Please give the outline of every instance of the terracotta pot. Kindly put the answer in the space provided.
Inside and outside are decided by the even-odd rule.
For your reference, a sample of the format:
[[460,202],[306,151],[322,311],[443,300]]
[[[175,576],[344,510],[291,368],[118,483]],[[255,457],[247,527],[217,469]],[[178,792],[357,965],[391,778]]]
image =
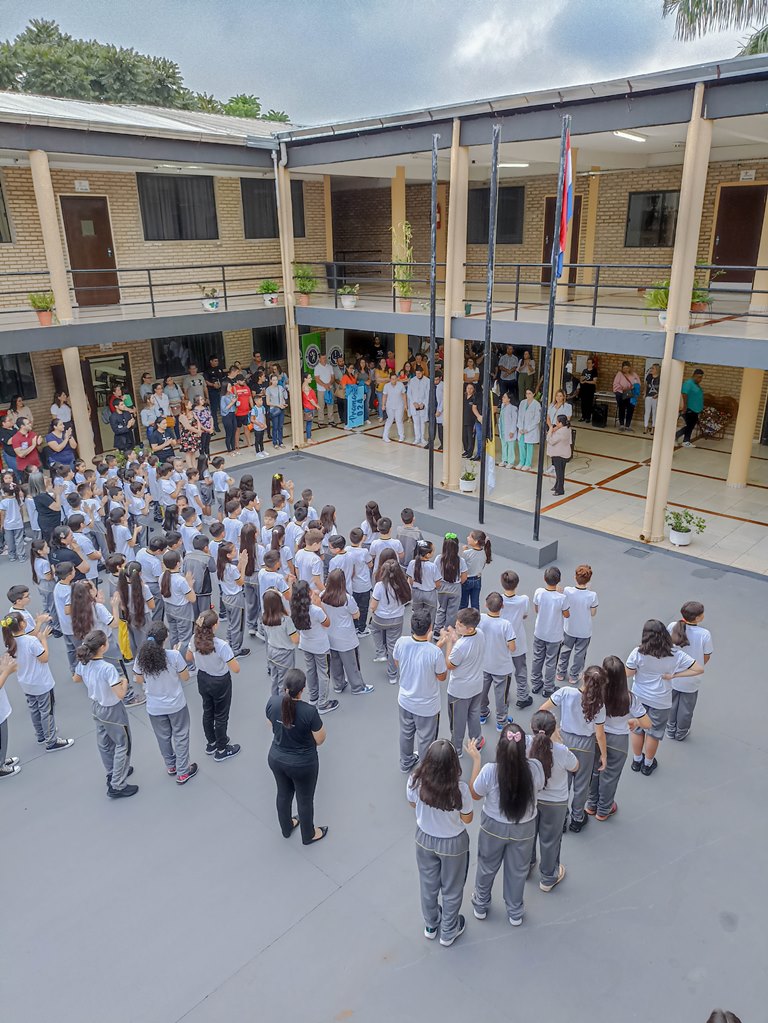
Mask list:
[[52,324],[53,310],[36,310],[36,311],[40,326],[51,326]]
[[412,306],[412,298],[398,298],[398,307],[399,311],[406,313],[410,313]]
[[303,293],[298,293],[296,300],[298,305],[303,306],[310,306],[310,295]]
[[692,302],[691,304],[690,311],[694,313],[700,313],[708,311],[708,304],[705,302]]

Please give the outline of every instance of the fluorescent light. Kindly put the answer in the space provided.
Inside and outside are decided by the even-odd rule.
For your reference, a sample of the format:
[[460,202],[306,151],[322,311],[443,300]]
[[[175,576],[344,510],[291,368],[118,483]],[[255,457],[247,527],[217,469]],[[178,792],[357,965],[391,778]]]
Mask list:
[[622,130],[616,130],[612,132],[614,136],[626,139],[635,142],[642,143],[647,141],[646,137],[630,131]]
[[497,165],[501,168],[525,168],[529,167],[529,162],[503,162]]

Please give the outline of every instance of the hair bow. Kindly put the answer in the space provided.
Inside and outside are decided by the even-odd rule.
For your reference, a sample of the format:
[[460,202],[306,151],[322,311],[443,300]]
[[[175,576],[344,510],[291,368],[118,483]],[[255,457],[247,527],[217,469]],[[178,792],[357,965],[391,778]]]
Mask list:
[[522,738],[522,733],[519,731],[513,731],[510,729],[506,731],[506,736],[508,740],[516,742],[520,742]]
[[3,627],[11,627],[13,624],[13,617],[8,616],[3,618],[0,624]]
[[452,532],[449,532],[444,534],[444,539],[449,540],[458,540],[458,537],[456,533]]

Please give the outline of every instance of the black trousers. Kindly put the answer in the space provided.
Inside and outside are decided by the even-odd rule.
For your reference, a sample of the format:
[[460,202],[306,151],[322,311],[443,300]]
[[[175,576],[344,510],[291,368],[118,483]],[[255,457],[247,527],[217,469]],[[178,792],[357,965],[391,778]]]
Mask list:
[[294,795],[296,799],[297,813],[300,823],[303,844],[310,844],[314,837],[314,797],[319,769],[319,762],[316,755],[310,762],[294,763],[277,755],[270,749],[268,764],[274,775],[277,788],[276,806],[279,824],[284,837],[289,837],[292,830],[291,820]]
[[553,456],[552,461],[555,472],[555,486],[553,491],[555,495],[562,495],[564,492],[564,484],[566,459],[560,456]]
[[255,451],[256,453],[260,453],[264,451],[264,430],[254,430],[253,433],[254,437]]
[[632,420],[635,406],[631,403],[629,393],[625,394],[615,392],[618,414],[619,426],[630,427]]
[[464,424],[462,432],[463,448],[463,455],[466,457],[471,457],[474,453],[475,437],[474,420],[470,425]]
[[697,424],[699,419],[699,413],[686,410],[683,414],[683,418],[685,423],[684,427],[677,431],[676,435],[676,439],[683,438],[684,442],[690,443],[693,431]]
[[202,700],[203,714],[202,721],[205,738],[208,743],[215,743],[217,750],[224,750],[229,742],[227,730],[232,694],[232,684],[230,672],[223,676],[212,676],[198,668],[198,689]]
[[589,384],[585,383],[580,385],[579,393],[581,406],[581,417],[582,421],[590,421],[592,415],[594,404],[594,398],[597,387],[593,384]]
[[371,590],[357,592],[353,591],[353,596],[358,606],[360,616],[356,623],[356,629],[358,633],[362,633],[366,629],[371,595]]

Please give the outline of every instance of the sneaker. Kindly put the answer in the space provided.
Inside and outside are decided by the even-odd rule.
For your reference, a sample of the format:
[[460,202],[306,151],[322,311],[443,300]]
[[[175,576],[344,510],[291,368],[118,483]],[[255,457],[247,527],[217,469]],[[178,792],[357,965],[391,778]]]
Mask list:
[[5,766],[0,767],[0,779],[3,778],[12,776],[19,773],[21,769],[20,764],[15,764],[10,766],[3,765]]
[[488,719],[488,714],[486,714],[480,716],[480,724],[483,725],[487,723]]
[[179,786],[185,784],[198,773],[198,765],[195,763],[191,763],[188,768],[187,772],[176,777],[176,782]]
[[640,772],[642,768],[643,764],[643,760],[637,761],[633,759],[631,766],[631,770],[634,772]]
[[564,879],[566,872],[564,865],[560,864],[558,870],[558,874],[554,882],[550,884],[545,884],[543,881],[539,883],[540,890],[544,892],[549,892]]
[[[107,774],[106,779],[108,789],[111,785],[111,774]],[[133,766],[129,766],[129,768],[126,777],[130,777],[134,772]]]
[[339,700],[330,700],[323,706],[318,705],[317,709],[320,714],[325,714],[333,712],[339,708]]
[[596,816],[596,808],[587,805],[585,808],[585,813],[592,817]]
[[239,658],[248,656],[251,652],[250,648],[241,648],[241,649],[235,653],[235,658]]
[[215,742],[210,742],[206,744],[205,754],[211,756],[216,753],[217,747]]
[[388,676],[388,681],[390,685],[397,685],[398,683],[398,679],[397,675],[392,677]]
[[366,627],[365,629],[359,632],[358,633],[358,637],[361,638],[369,636],[372,634],[370,628]]
[[124,706],[130,707],[142,705],[146,703],[146,696],[135,691],[123,700]]
[[241,746],[238,744],[229,744],[222,750],[217,749],[214,755],[214,760],[217,762],[225,761],[235,756],[240,752]]
[[345,685],[341,687],[337,687],[335,686],[333,687],[333,691],[338,694],[340,694],[344,692],[347,687],[347,686],[346,682]]
[[457,931],[453,937],[449,939],[440,938],[440,944],[443,946],[448,947],[452,945],[458,937],[462,935],[465,929],[466,922],[464,916],[460,914],[458,920],[458,927]]
[[54,743],[46,746],[46,751],[56,751],[71,747],[74,743],[74,739],[57,738]]
[[572,818],[569,825],[569,829],[571,832],[578,833],[584,828],[589,818],[585,817],[580,820],[577,820]]
[[[473,901],[473,913],[475,918],[479,920],[485,920],[487,917],[487,907],[478,908]],[[476,893],[473,892],[473,898]]]
[[554,475],[555,471],[553,466],[551,466],[544,470],[544,474],[547,475]]
[[417,765],[419,761],[419,757],[417,753],[414,754],[414,759],[409,767],[405,768],[401,766],[401,773],[408,774],[414,770]]
[[168,776],[176,776],[177,771],[175,766],[171,766],[173,767],[168,767],[166,768]]
[[139,791],[139,787],[137,785],[129,784],[120,789],[113,789],[110,784],[107,790],[107,794],[109,798],[126,798],[134,795]]
[[351,695],[366,695],[372,693],[374,690],[374,686],[367,683],[362,689],[358,690],[353,690]]
[[510,916],[508,919],[510,925],[514,927],[522,926],[523,921],[523,917],[518,918],[514,918]]
[[516,701],[516,707],[519,709],[523,709],[528,707],[532,705],[533,701],[532,697],[530,696],[522,700]]
[[249,637],[255,638],[257,635],[257,631],[253,629],[248,629],[248,633]]
[[62,638],[63,634],[60,630],[56,629],[53,629],[51,633],[52,636],[57,639]]
[[45,735],[37,738],[37,743],[40,745],[44,744],[46,741]]
[[5,761],[1,766],[7,768],[13,767],[19,763],[19,757],[12,756],[5,760]]
[[372,659],[374,663],[382,663],[387,662],[388,658],[385,656],[376,656]]
[[642,774],[646,776],[650,776],[654,772],[658,765],[655,756],[652,762],[649,766],[643,762],[640,769]]
[[432,928],[425,926],[424,931],[424,937],[430,940],[434,940],[438,935],[438,927]]
[[696,445],[690,442],[683,442],[682,446],[685,448],[694,448],[697,446]]
[[613,802],[608,814],[603,816],[604,815],[596,815],[596,820],[601,821],[601,822],[606,820],[617,812],[618,806],[616,802]]

